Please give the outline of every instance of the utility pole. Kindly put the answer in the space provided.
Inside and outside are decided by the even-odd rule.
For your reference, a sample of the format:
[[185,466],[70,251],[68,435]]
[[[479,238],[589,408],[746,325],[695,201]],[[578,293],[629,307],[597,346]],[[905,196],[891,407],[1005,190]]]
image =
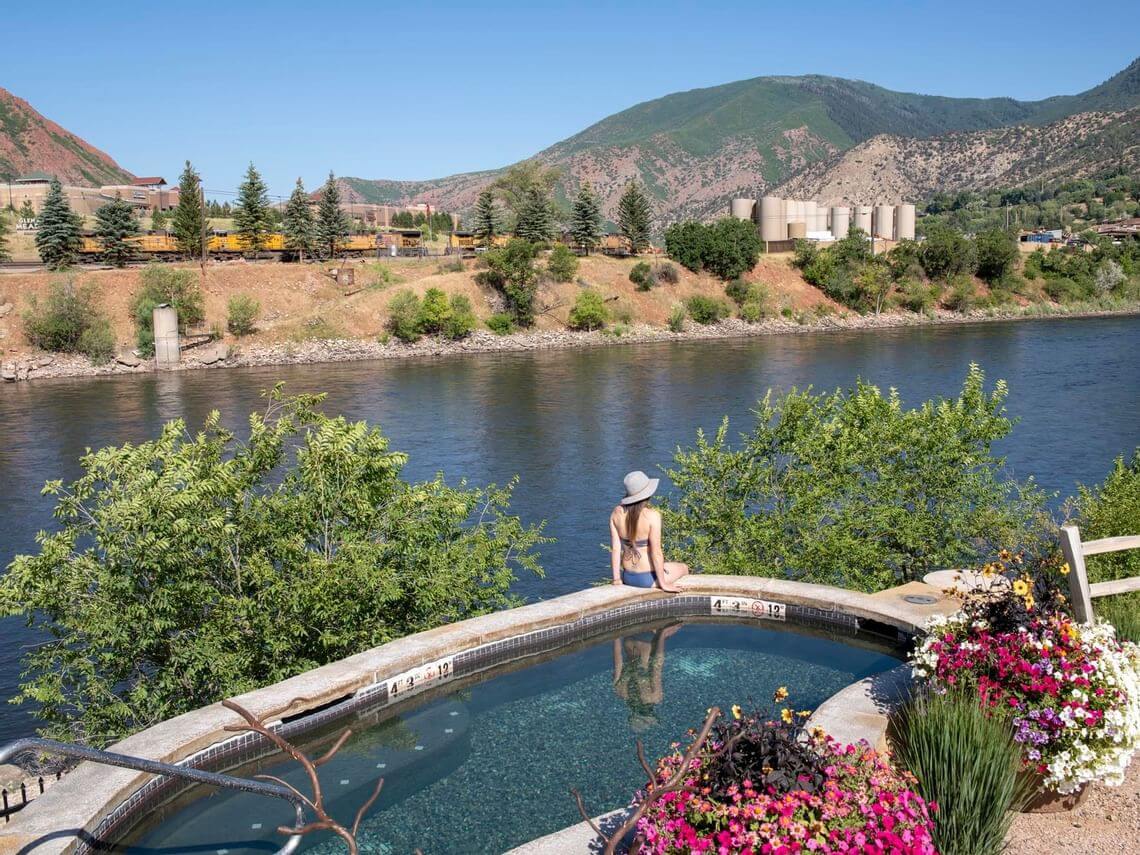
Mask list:
[[204,292],[206,283],[206,261],[208,244],[207,239],[207,231],[206,202],[204,192],[204,186],[200,183],[201,226],[200,247],[200,273],[201,287]]

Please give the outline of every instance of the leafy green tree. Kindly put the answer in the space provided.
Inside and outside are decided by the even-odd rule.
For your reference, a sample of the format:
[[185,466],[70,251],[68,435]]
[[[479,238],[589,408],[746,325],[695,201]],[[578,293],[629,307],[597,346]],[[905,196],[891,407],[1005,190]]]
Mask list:
[[82,218],[70,208],[58,178],[53,177],[37,222],[38,227],[35,238],[36,247],[42,261],[48,269],[59,270],[72,265],[77,261],[81,242]]
[[716,222],[708,229],[708,242],[705,249],[704,268],[723,280],[728,281],[744,274],[755,266],[763,249],[763,245],[753,223],[728,216]]
[[1013,234],[1002,229],[990,229],[977,234],[974,242],[976,251],[976,270],[979,277],[988,283],[993,284],[1003,279],[1014,270],[1019,254],[1016,238]]
[[179,200],[172,216],[172,229],[175,241],[181,253],[190,258],[200,258],[204,249],[203,237],[209,226],[206,217],[200,177],[188,159],[179,180]]
[[560,176],[560,170],[556,167],[547,166],[537,160],[533,159],[509,167],[491,186],[494,195],[501,199],[513,216],[516,235],[518,220],[535,193],[545,199],[549,199]]
[[833,254],[835,262],[850,269],[862,266],[872,259],[871,249],[867,233],[856,227],[851,227],[846,236],[833,244],[828,250]]
[[488,268],[477,274],[476,280],[479,284],[491,287],[503,295],[507,309],[515,324],[522,327],[530,327],[534,324],[538,281],[538,272],[534,264],[538,247],[526,240],[516,238],[509,241],[506,246],[489,251],[483,258]]
[[518,603],[509,590],[518,569],[541,574],[534,548],[542,542],[541,526],[526,526],[508,512],[512,488],[448,486],[442,476],[416,484],[401,478],[407,455],[393,451],[377,427],[320,413],[318,396],[286,398],[279,388],[268,394],[266,409],[250,416],[248,440],[239,441],[214,412],[193,432],[180,420],[169,422],[156,439],[88,452],[81,460],[82,474],[75,482],[50,481],[45,491],[57,499],[57,530],[41,536],[36,553],[17,556],[0,581],[0,613],[21,616],[48,640],[27,652],[20,700],[34,702],[47,734],[100,746],[161,720],[288,677],[401,637]]
[[130,311],[135,323],[139,351],[148,356],[154,354],[153,309],[159,305],[168,304],[177,311],[180,332],[185,332],[188,328],[202,323],[205,318],[204,298],[193,271],[159,264],[150,264],[140,274],[140,286],[131,299]]
[[234,224],[243,245],[247,250],[256,253],[263,249],[272,224],[267,186],[251,162],[248,167],[244,180],[239,184],[236,210],[234,216]]
[[350,233],[349,219],[341,207],[340,193],[334,174],[330,171],[329,176],[323,188],[319,205],[316,224],[316,239],[320,252],[330,258],[336,256],[342,242]]
[[553,212],[549,198],[537,187],[532,187],[527,192],[526,197],[518,212],[515,232],[517,237],[539,244],[544,243],[552,239],[555,233]]
[[285,207],[283,221],[283,232],[284,244],[286,248],[297,252],[299,261],[303,262],[305,253],[312,253],[315,243],[315,223],[309,197],[305,190],[302,180],[299,177]]
[[101,246],[103,259],[112,266],[122,268],[137,255],[136,245],[128,239],[138,236],[140,231],[133,207],[118,196],[115,200],[100,207],[96,212],[95,236]]
[[619,200],[618,209],[618,222],[620,233],[629,240],[632,252],[637,253],[647,249],[650,243],[651,209],[647,198],[639,182],[635,180],[628,183]]
[[159,209],[155,209],[151,215],[151,228],[155,231],[164,231],[168,228],[169,222],[169,216],[166,211]]
[[36,220],[36,214],[31,202],[29,199],[25,199],[22,204],[20,209],[19,216],[19,220],[29,223],[34,223]]
[[486,189],[478,196],[474,215],[473,232],[477,240],[484,246],[492,245],[494,238],[501,233],[501,219],[495,203],[495,197],[492,189]]
[[858,290],[860,305],[865,311],[873,311],[878,316],[885,306],[891,291],[892,283],[888,269],[884,263],[867,262],[859,270],[855,278],[855,284]]
[[973,274],[976,262],[975,244],[953,227],[935,224],[927,228],[925,240],[920,245],[919,259],[927,275],[932,279],[945,280],[963,274]]
[[600,200],[589,182],[583,182],[573,204],[570,226],[570,235],[575,244],[583,249],[587,255],[599,244],[602,236],[603,219]]
[[1015,548],[1037,531],[1044,511],[1044,498],[1033,484],[1009,480],[991,446],[1011,433],[1012,423],[1003,410],[1007,389],[1001,380],[987,393],[982,370],[972,365],[957,399],[928,401],[915,409],[905,409],[896,390],[884,395],[875,387],[860,381],[852,391],[818,395],[795,389],[780,397],[769,393],[757,406],[753,426],[736,447],[730,446],[727,419],[712,438],[699,431],[695,446],[678,451],[668,474],[677,495],[665,513],[669,552],[712,573],[770,576],[875,591],[920,578],[933,569],[968,566],[986,559],[999,548]]
[[664,234],[666,254],[691,272],[700,272],[704,267],[710,240],[709,227],[702,223],[691,220],[669,225]]

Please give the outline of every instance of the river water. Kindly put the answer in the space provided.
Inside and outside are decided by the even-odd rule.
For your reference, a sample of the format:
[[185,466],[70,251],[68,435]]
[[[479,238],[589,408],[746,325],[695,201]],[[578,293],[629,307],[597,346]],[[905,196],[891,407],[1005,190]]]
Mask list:
[[[442,470],[450,482],[465,477],[475,484],[520,478],[513,507],[525,520],[548,520],[548,533],[559,540],[542,549],[546,579],[521,578],[516,590],[529,599],[548,598],[580,588],[607,574],[606,520],[627,471],[638,467],[652,474],[668,463],[675,446],[691,443],[698,428],[715,429],[724,414],[745,431],[752,406],[768,389],[810,385],[819,391],[849,386],[859,377],[884,387],[896,386],[907,404],[958,392],[971,360],[983,365],[989,380],[1006,379],[1011,389],[1006,409],[1022,420],[1001,447],[1012,475],[1035,478],[1044,489],[1068,496],[1078,484],[1099,482],[1115,456],[1140,445],[1140,317],[1015,322],[848,332],[401,361],[200,371],[115,378],[39,381],[0,387],[0,568],[19,552],[33,550],[36,531],[51,527],[51,503],[39,494],[45,479],[76,477],[83,448],[153,438],[164,421],[182,416],[194,430],[211,409],[220,409],[228,426],[241,430],[248,412],[259,407],[258,393],[282,379],[293,392],[328,392],[325,411],[379,424],[397,449],[411,454],[405,476],[420,480]],[[13,696],[18,679],[20,649],[35,640],[19,621],[0,620],[0,699]],[[0,742],[30,732],[33,722],[23,710],[0,706]]]

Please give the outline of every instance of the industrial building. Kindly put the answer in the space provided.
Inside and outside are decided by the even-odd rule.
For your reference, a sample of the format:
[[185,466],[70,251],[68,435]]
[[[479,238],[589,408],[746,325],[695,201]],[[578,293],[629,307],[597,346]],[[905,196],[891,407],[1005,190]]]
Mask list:
[[[63,185],[63,193],[71,209],[81,215],[92,215],[101,207],[119,197],[142,211],[173,208],[178,203],[178,187],[170,188],[162,177],[148,177],[133,180],[130,184],[106,185],[97,188]],[[0,207],[9,207],[14,210],[21,210],[26,200],[38,216],[53,177],[43,172],[34,172],[9,182],[0,183]]]
[[915,206],[911,204],[885,204],[846,206],[838,205],[826,207],[813,200],[788,199],[775,196],[764,196],[759,199],[739,198],[730,201],[730,216],[756,223],[761,238],[773,251],[796,239],[831,241],[845,238],[851,228],[858,228],[877,239],[894,240],[913,240],[915,236]]

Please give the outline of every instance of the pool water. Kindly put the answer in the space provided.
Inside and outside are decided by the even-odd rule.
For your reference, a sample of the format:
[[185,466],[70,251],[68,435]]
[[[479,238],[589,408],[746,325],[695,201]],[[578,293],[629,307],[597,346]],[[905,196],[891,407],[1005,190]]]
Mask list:
[[[310,755],[323,749],[348,724],[355,733],[334,759],[320,769],[329,812],[348,825],[380,775],[386,780],[379,800],[364,820],[358,839],[362,853],[498,853],[580,821],[569,789],[578,787],[593,815],[625,804],[645,779],[635,756],[634,739],[641,738],[651,762],[702,721],[708,706],[767,705],[777,686],[789,686],[796,709],[811,709],[850,683],[898,665],[898,650],[780,627],[677,621],[657,624],[592,641],[542,662],[480,678],[479,682],[355,717],[303,744]],[[194,852],[227,855],[275,851],[284,841],[276,826],[292,822],[292,809],[279,800],[222,791],[152,820],[116,851],[140,853]],[[274,758],[261,764],[260,771],[280,775],[306,792],[300,767]],[[302,852],[344,852],[343,844],[326,834],[305,837]]]

